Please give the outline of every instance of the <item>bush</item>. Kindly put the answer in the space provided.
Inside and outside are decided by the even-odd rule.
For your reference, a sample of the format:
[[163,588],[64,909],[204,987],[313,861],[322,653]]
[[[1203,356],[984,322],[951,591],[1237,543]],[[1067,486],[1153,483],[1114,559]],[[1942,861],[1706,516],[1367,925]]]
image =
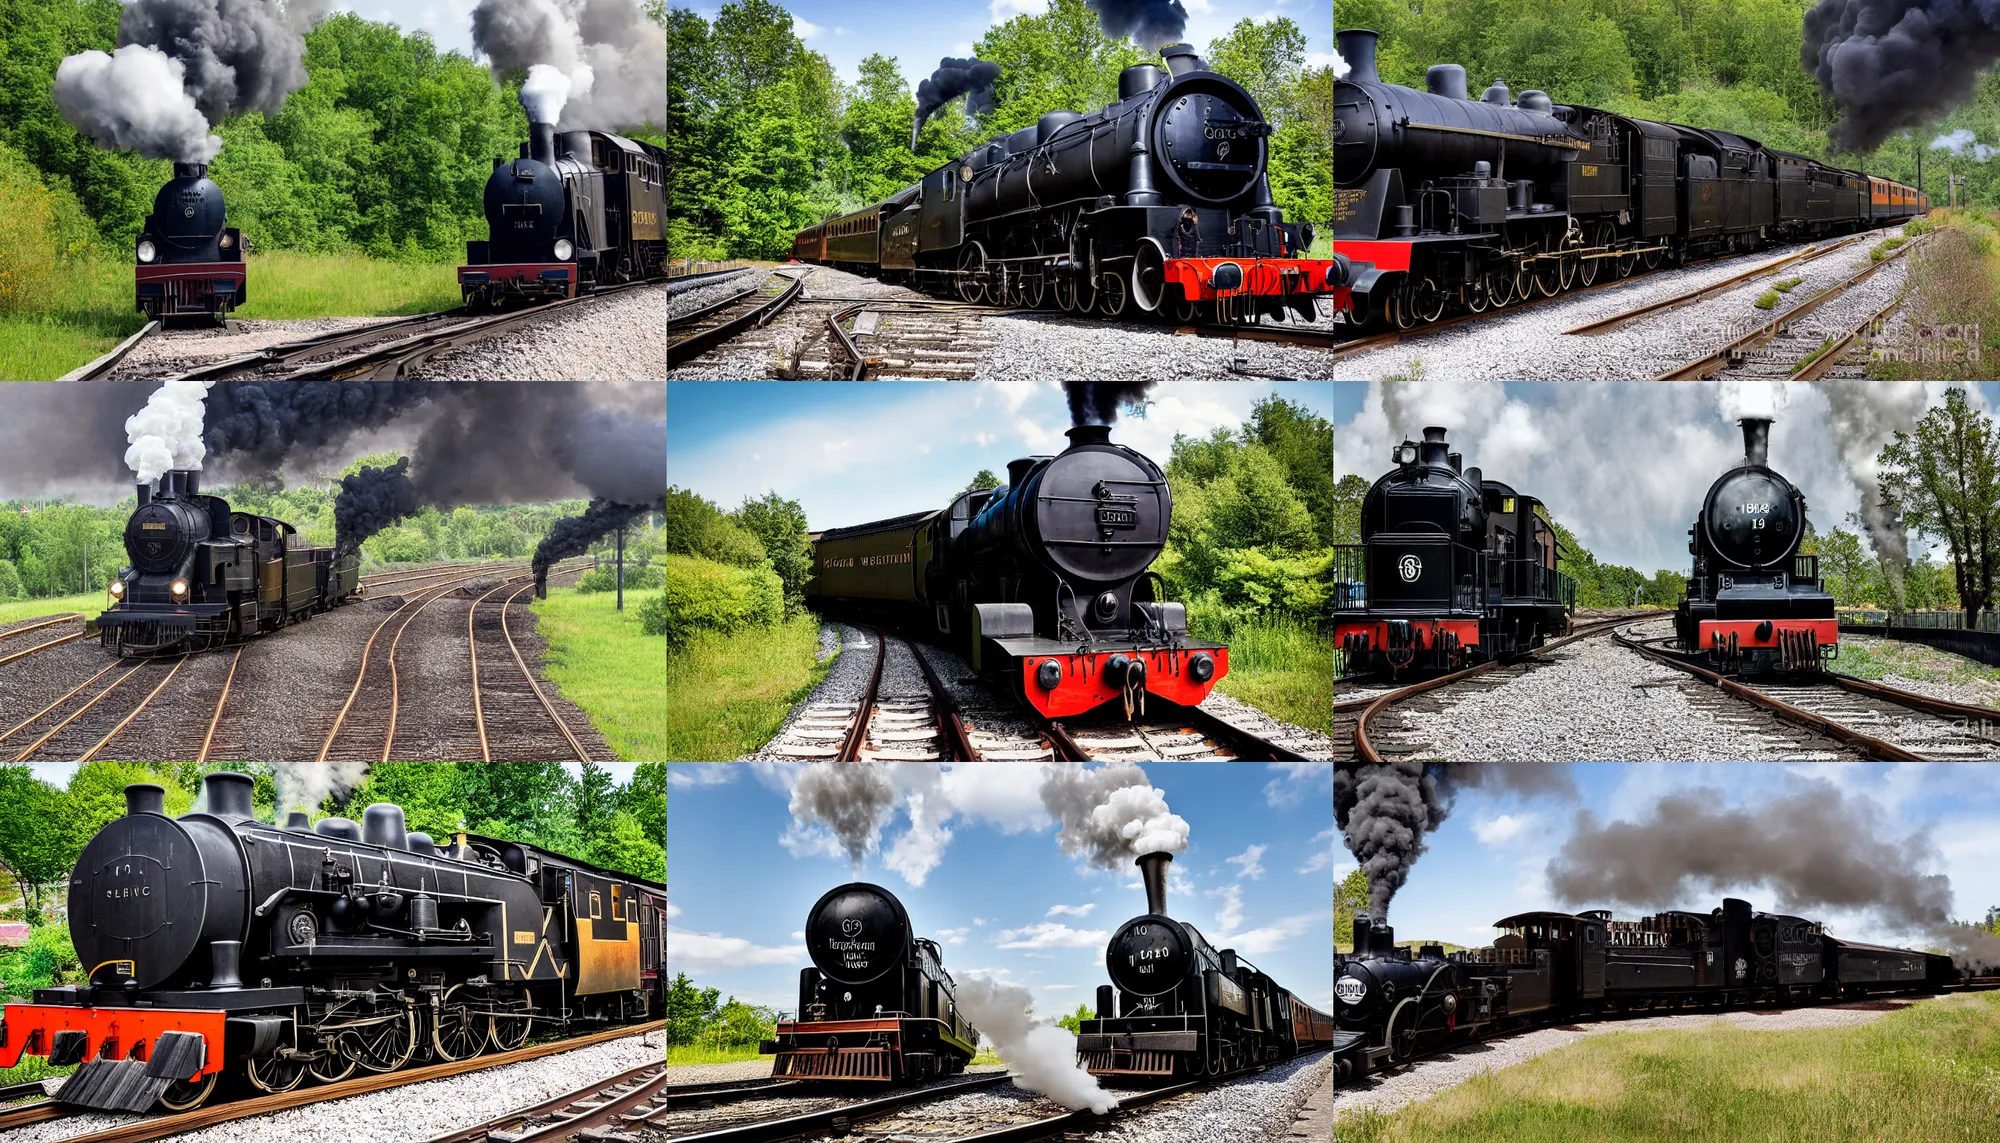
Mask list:
[[1756,308],[1764,310],[1773,309],[1781,296],[1776,289],[1768,289],[1753,302]]
[[664,632],[670,645],[680,645],[698,631],[728,633],[751,627],[776,625],[784,616],[783,582],[768,566],[752,569],[736,568],[696,557],[668,556],[663,597],[666,614]]
[[10,560],[0,559],[0,601],[20,599],[26,595],[22,579],[14,563]]
[[642,629],[645,634],[663,636],[667,630],[667,613],[665,595],[663,594],[645,599],[639,606],[638,613],[642,622]]
[[[633,564],[629,560],[625,569],[625,587],[627,591],[658,588],[665,583],[665,570],[657,565]],[[614,562],[603,562],[596,568],[580,577],[575,588],[581,594],[616,591],[616,568]]]
[[66,923],[32,927],[27,945],[12,953],[0,966],[0,994],[27,997],[36,989],[62,984],[83,982],[83,970],[74,950]]
[[1784,293],[1788,293],[1803,281],[1802,277],[1793,277],[1774,282],[1774,288],[1779,292]]

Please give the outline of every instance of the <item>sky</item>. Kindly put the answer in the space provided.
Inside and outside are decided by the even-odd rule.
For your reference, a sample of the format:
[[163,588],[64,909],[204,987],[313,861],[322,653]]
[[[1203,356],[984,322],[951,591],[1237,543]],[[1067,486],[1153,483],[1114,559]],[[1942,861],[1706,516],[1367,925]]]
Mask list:
[[[1061,452],[1070,420],[1065,395],[1057,383],[1009,382],[685,382],[668,384],[668,485],[694,491],[727,511],[770,490],[803,505],[812,530],[858,524],[946,506],[984,468],[1004,481],[1007,462],[1025,455]],[[1275,395],[1331,418],[1332,382],[1166,382],[1154,387],[1145,417],[1122,414],[1111,438],[1166,465],[1175,433],[1206,437],[1216,426],[1239,430],[1258,398]]]
[[471,40],[471,14],[478,0],[340,0],[332,6],[334,11],[351,12],[371,21],[397,24],[405,33],[428,32],[440,51],[456,51],[468,57],[474,55]]
[[[669,969],[747,1003],[796,1011],[799,969],[808,965],[801,934],[809,909],[826,890],[857,879],[886,887],[903,902],[917,934],[938,941],[953,979],[983,976],[1030,989],[1038,1016],[1049,1020],[1093,1002],[1109,937],[1125,921],[1146,911],[1136,868],[1112,874],[1061,853],[1054,821],[1039,799],[1040,766],[1006,763],[944,764],[936,793],[923,797],[916,763],[890,764],[901,802],[856,872],[820,826],[802,827],[787,809],[799,767],[749,763],[671,764],[668,795]],[[1171,865],[1167,908],[1219,947],[1229,947],[1322,1010],[1331,1006],[1330,867],[1336,858],[1331,827],[1331,768],[1323,764],[1148,763],[1143,772],[1190,827],[1188,847]],[[912,830],[913,808],[928,829]]]
[[[1823,782],[1876,808],[1883,816],[1885,838],[1914,838],[1924,857],[1920,870],[1950,877],[1955,919],[1980,920],[1989,906],[2000,905],[2000,766],[1945,763],[1630,763],[1568,766],[1579,795],[1574,799],[1491,794],[1481,787],[1461,792],[1390,908],[1399,944],[1428,939],[1479,947],[1499,935],[1490,922],[1527,910],[1608,908],[1625,920],[1669,906],[1639,908],[1598,901],[1560,902],[1547,883],[1546,869],[1587,811],[1601,823],[1643,820],[1663,795],[1706,789],[1719,804],[1752,811]],[[1790,905],[1748,871],[1728,887],[1691,895],[1671,906],[1706,914],[1726,895],[1743,897],[1757,910],[1788,912],[1826,922],[1833,935],[1862,942],[1907,946],[1921,936],[1899,931],[1872,915]],[[1344,850],[1336,860],[1335,875],[1343,878],[1357,866]]]
[[[1847,518],[1859,508],[1862,482],[1874,480],[1873,458],[1897,427],[1907,428],[1927,408],[1944,402],[1944,383],[1825,382],[1821,383],[1451,382],[1336,383],[1331,400],[1336,428],[1335,476],[1356,472],[1372,482],[1389,469],[1389,448],[1405,439],[1421,439],[1423,426],[1445,425],[1451,446],[1486,475],[1539,499],[1602,562],[1631,566],[1646,574],[1665,568],[1687,571],[1687,534],[1711,482],[1743,457],[1742,434],[1733,417],[1749,407],[1771,411],[1770,465],[1802,488],[1814,528],[1858,530]],[[1990,414],[2000,403],[2000,384],[1973,385],[1975,404]],[[1912,557],[1928,552],[1929,544],[1912,536]]]
[[[1047,10],[1047,0],[950,0],[944,3],[913,4],[903,0],[791,0],[782,6],[792,13],[794,30],[809,49],[827,57],[845,83],[858,82],[860,60],[877,52],[897,58],[902,74],[913,90],[945,56],[967,57],[986,30],[1022,14],[1037,15]],[[1243,18],[1266,22],[1281,16],[1290,18],[1308,38],[1309,66],[1332,63],[1333,51],[1331,7],[1323,0],[1183,0],[1188,16],[1186,39],[1202,51]],[[705,19],[713,20],[721,5],[705,0],[690,5]]]

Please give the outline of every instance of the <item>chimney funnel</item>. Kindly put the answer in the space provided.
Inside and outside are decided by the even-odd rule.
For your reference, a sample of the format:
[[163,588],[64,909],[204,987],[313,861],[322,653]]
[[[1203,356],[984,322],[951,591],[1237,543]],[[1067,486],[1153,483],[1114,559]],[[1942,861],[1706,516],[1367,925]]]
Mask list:
[[232,940],[217,940],[211,942],[212,965],[209,984],[210,990],[237,990],[243,988],[240,973],[241,942]]
[[1740,421],[1745,444],[1746,464],[1753,466],[1766,466],[1768,458],[1768,439],[1771,420],[1767,418],[1745,418]]
[[1388,924],[1378,923],[1372,927],[1369,953],[1380,956],[1388,956],[1393,954],[1395,949],[1394,928]]
[[1176,43],[1164,46],[1160,49],[1160,53],[1171,75],[1177,77],[1195,71],[1207,70],[1207,65],[1198,55],[1192,45],[1185,43]]
[[1155,852],[1138,857],[1135,863],[1139,867],[1146,892],[1148,913],[1167,917],[1166,896],[1167,867],[1173,859],[1171,853]]
[[556,133],[554,124],[534,122],[530,124],[530,157],[535,161],[552,166],[556,159],[555,142]]
[[128,816],[144,813],[164,814],[164,789],[159,785],[143,783],[128,784],[124,790]]
[[234,772],[217,772],[205,778],[206,813],[230,821],[254,820],[253,800],[254,782],[249,776]]
[[311,832],[311,825],[309,815],[304,811],[294,810],[289,812],[284,828],[289,831]]
[[1426,466],[1444,466],[1448,464],[1449,450],[1446,440],[1447,429],[1436,426],[1430,426],[1423,429],[1424,437],[1419,456],[1420,463]]
[[1450,468],[1456,473],[1462,473],[1462,454],[1456,451],[1452,451],[1447,453],[1447,462]]
[[1031,457],[1023,457],[1010,461],[1007,466],[1009,488],[1017,488],[1036,464],[1036,459]]
[[1368,914],[1358,912],[1353,919],[1352,950],[1355,955],[1365,955],[1369,950],[1372,921]]
[[1070,439],[1072,448],[1090,444],[1109,444],[1110,425],[1077,425],[1066,431],[1065,435]]
[[1376,64],[1378,33],[1372,30],[1358,29],[1345,29],[1336,32],[1337,51],[1350,67],[1345,81],[1357,83],[1380,83]]
[[136,506],[142,508],[151,502],[152,494],[152,486],[150,482],[138,482],[136,486],[137,490]]

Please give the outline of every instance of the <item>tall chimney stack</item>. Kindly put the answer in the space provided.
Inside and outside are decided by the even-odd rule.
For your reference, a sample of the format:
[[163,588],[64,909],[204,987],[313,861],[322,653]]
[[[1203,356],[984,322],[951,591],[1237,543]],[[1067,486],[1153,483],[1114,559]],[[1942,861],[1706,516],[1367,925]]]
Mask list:
[[1336,32],[1336,44],[1338,53],[1348,64],[1350,69],[1345,79],[1355,83],[1378,83],[1377,58],[1378,33],[1372,30],[1358,29],[1344,29]]
[[1744,438],[1746,455],[1746,463],[1752,466],[1766,466],[1768,458],[1768,439],[1771,422],[1768,418],[1747,417],[1740,421]]
[[1171,853],[1155,852],[1138,857],[1135,863],[1139,867],[1146,892],[1148,913],[1167,917],[1166,898],[1167,867],[1173,859]]

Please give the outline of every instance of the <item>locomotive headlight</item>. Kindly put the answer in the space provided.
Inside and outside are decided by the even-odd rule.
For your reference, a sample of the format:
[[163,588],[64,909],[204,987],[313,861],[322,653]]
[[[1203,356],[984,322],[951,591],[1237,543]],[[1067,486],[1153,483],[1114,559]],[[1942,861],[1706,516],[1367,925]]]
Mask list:
[[1038,666],[1036,672],[1036,681],[1038,686],[1045,691],[1053,691],[1061,681],[1062,674],[1060,665],[1055,659],[1047,659]]
[[157,248],[151,240],[142,240],[137,247],[137,258],[142,263],[152,263],[157,256]]
[[219,244],[221,248],[228,249],[232,247],[234,241],[233,236],[225,232],[220,239]]
[[574,253],[574,245],[567,239],[558,239],[554,246],[554,255],[557,261],[568,261]]
[[1400,445],[1394,450],[1393,457],[1394,462],[1400,465],[1410,465],[1416,463],[1417,457],[1417,448],[1412,444]]
[[113,580],[108,586],[109,593],[114,597],[122,597],[125,592],[125,587],[122,581]]
[[180,579],[175,579],[170,585],[170,591],[173,597],[178,600],[187,598],[189,587],[187,581]]
[[1215,663],[1213,659],[1206,651],[1195,655],[1190,662],[1189,667],[1191,675],[1197,683],[1205,683],[1214,675]]

